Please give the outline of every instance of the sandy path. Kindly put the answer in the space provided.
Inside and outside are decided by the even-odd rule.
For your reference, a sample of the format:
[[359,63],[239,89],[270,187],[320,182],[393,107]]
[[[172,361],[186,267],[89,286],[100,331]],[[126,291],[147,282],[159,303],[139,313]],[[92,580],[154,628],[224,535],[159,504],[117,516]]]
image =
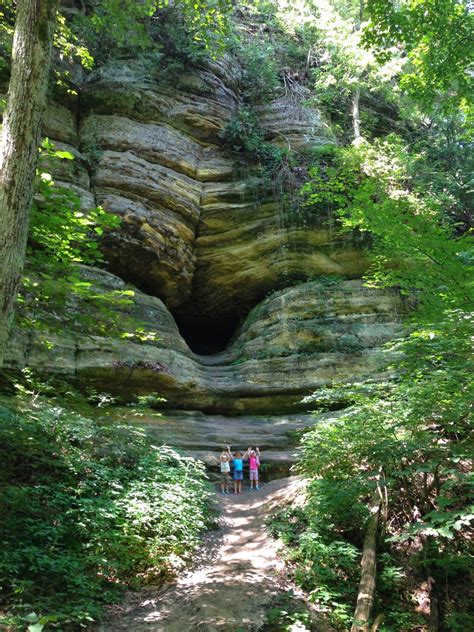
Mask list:
[[291,588],[284,577],[282,561],[277,556],[278,544],[267,534],[264,524],[269,512],[276,506],[296,496],[301,487],[300,480],[293,478],[270,482],[259,492],[245,492],[240,495],[218,495],[221,511],[220,528],[205,538],[199,556],[192,568],[171,586],[164,589],[140,593],[130,597],[130,602],[123,604],[110,620],[99,628],[101,632],[120,630],[160,632],[184,632],[195,629],[210,632],[226,629],[228,632],[255,631],[261,628],[268,610],[277,595],[286,592]]

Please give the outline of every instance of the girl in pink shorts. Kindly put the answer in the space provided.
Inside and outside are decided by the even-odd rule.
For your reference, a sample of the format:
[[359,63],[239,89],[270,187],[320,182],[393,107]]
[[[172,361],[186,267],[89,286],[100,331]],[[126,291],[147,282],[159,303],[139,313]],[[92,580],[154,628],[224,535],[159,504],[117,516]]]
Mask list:
[[249,472],[250,486],[250,490],[259,490],[259,480],[258,469],[260,465],[260,451],[258,446],[255,450],[249,450],[249,458],[248,456],[249,464]]

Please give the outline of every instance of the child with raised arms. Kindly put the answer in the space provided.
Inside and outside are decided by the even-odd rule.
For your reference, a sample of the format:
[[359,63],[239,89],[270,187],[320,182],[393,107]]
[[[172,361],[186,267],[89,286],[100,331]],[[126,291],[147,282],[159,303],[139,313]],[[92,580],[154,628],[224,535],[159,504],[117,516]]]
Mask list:
[[230,446],[227,446],[227,450],[229,457],[233,462],[234,472],[233,476],[234,480],[234,494],[242,493],[243,467],[243,461],[247,458],[250,448],[243,454],[239,451],[236,451],[233,456],[230,450]]
[[258,469],[260,465],[260,452],[259,447],[256,447],[256,450],[254,450],[249,448],[248,452],[249,456],[249,470],[250,490],[259,490],[259,474]]
[[230,464],[231,458],[227,450],[223,450],[220,456],[220,462],[221,484],[221,493],[225,494],[229,494],[230,478]]

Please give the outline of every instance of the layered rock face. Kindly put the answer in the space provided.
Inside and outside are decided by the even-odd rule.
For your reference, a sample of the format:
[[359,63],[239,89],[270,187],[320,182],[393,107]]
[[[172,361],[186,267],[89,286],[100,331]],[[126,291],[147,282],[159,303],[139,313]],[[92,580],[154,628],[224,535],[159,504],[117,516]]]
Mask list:
[[[105,245],[111,271],[134,283],[143,290],[159,297],[182,318],[213,323],[236,313],[242,316],[272,289],[286,284],[289,278],[333,274],[358,277],[366,266],[365,257],[344,238],[336,237],[320,225],[306,226],[295,217],[288,217],[270,184],[257,173],[254,166],[226,148],[222,134],[241,106],[238,88],[240,70],[231,60],[227,59],[180,77],[174,86],[160,83],[152,67],[135,62],[115,64],[103,69],[90,79],[81,92],[77,115],[77,139],[92,180],[91,189],[97,202],[123,218],[122,229],[108,236]],[[280,98],[256,110],[270,142],[300,150],[333,141],[331,130],[317,111],[303,108],[291,99]],[[73,143],[74,133],[64,134],[68,120],[60,123],[62,141]]]
[[[202,455],[226,442],[261,443],[276,464],[292,462],[290,434],[311,424],[302,399],[324,385],[373,377],[383,363],[383,344],[397,333],[403,307],[397,295],[365,288],[359,279],[368,265],[363,252],[346,237],[335,234],[316,217],[310,222],[291,211],[248,157],[231,152],[224,143],[225,128],[242,105],[239,93],[240,69],[227,58],[179,77],[175,85],[161,81],[153,64],[135,61],[116,63],[97,72],[82,89],[76,101],[49,106],[43,132],[60,148],[69,150],[77,158],[56,167],[55,180],[76,190],[86,208],[98,203],[122,217],[122,226],[103,241],[110,271],[84,271],[102,292],[137,286],[133,307],[123,308],[124,318],[158,334],[158,339],[139,343],[133,336],[85,336],[71,329],[37,336],[14,332],[7,362],[10,367],[30,366],[132,402],[138,395],[158,395],[167,401],[160,403],[164,418],[146,420],[150,432]],[[305,108],[290,98],[281,98],[255,109],[270,142],[300,151],[334,141],[330,130],[319,112]]]
[[[137,418],[124,408],[113,414],[145,426],[157,440],[178,445],[212,465],[216,464],[219,450],[228,443],[234,446],[260,445],[272,475],[286,474],[296,457],[297,432],[308,428],[322,417],[307,414],[308,405],[301,399],[336,381],[340,383],[382,377],[378,371],[383,364],[383,344],[397,333],[404,306],[396,294],[365,288],[358,279],[329,284],[322,281],[306,282],[274,292],[251,311],[229,346],[224,352],[210,356],[198,356],[191,351],[180,334],[173,318],[161,300],[136,291],[133,306],[123,309],[124,323],[140,323],[145,331],[158,332],[159,339],[140,343],[113,337],[79,335],[72,329],[61,333],[25,336],[23,332],[15,332],[7,360],[9,368],[29,366],[38,371],[64,378],[78,385],[117,396],[121,401],[135,401],[138,396],[152,396],[153,406],[162,411],[158,414],[143,413]],[[87,278],[104,291],[130,289],[122,280],[104,271],[87,270]]]
[[[275,292],[251,312],[227,351],[209,356],[198,356],[190,350],[180,334],[174,320],[161,300],[136,291],[134,305],[124,309],[124,321],[139,323],[147,331],[159,332],[159,339],[140,343],[121,338],[121,331],[116,331],[118,338],[78,335],[74,330],[28,337],[19,332],[13,337],[8,361],[11,366],[30,366],[118,396],[131,402],[137,395],[156,394],[166,399],[161,408],[195,409],[210,413],[231,414],[294,412],[305,409],[302,398],[334,382],[348,382],[373,376],[381,362],[381,346],[397,332],[402,306],[397,295],[364,288],[359,280],[341,281],[339,289],[329,289],[321,282],[307,282]],[[94,271],[94,282],[104,290],[119,290],[128,287],[119,278],[102,271]]]

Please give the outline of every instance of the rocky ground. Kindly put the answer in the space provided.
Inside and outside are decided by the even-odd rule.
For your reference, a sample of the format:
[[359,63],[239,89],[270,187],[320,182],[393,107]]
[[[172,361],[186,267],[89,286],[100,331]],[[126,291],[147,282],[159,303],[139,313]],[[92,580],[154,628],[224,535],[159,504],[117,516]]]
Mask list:
[[[265,527],[265,522],[272,510],[281,504],[301,501],[303,484],[300,479],[293,477],[274,481],[263,486],[259,492],[244,491],[241,495],[219,495],[218,502],[221,513],[219,527],[205,538],[191,568],[172,585],[164,588],[129,594],[123,604],[112,607],[108,620],[98,628],[98,632],[125,630],[156,632],[183,632],[194,629],[209,632],[224,630],[228,632],[256,631],[265,629],[268,612],[282,596],[293,590],[295,601],[304,602],[303,598],[287,578],[283,561],[278,555],[279,543],[270,537]],[[311,631],[330,631],[328,627],[306,603],[312,614]]]

